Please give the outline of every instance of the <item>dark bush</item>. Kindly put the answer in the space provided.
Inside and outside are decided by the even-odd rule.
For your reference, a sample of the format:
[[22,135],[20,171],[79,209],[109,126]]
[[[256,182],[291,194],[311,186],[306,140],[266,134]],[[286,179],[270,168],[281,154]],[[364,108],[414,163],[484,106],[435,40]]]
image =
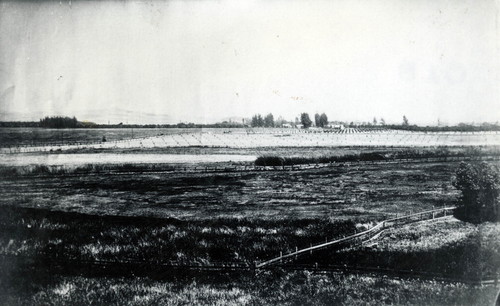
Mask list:
[[453,181],[453,185],[463,193],[458,203],[458,208],[455,213],[457,217],[463,220],[475,223],[479,223],[487,221],[492,221],[496,222],[500,221],[500,204],[499,200],[500,174],[498,167],[484,162],[472,164],[462,162],[456,172],[456,175]]
[[291,157],[269,156],[262,156],[257,158],[254,165],[261,166],[285,166],[305,164],[320,164],[338,162],[370,161],[385,160],[387,159],[383,154],[375,152],[368,153],[363,153],[354,155],[334,156],[306,157]]

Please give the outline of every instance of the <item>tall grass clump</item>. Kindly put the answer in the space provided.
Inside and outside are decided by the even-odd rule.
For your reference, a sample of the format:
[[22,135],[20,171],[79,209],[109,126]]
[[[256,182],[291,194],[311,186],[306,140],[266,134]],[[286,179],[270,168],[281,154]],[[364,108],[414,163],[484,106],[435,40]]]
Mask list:
[[[172,218],[135,217],[115,216],[100,216],[69,212],[58,212],[41,209],[0,206],[0,233],[12,233],[0,235],[0,254],[3,245],[5,254],[13,254],[28,255],[37,254],[38,258],[55,258],[75,260],[110,260],[119,262],[125,260],[145,260],[149,262],[169,262],[177,264],[198,265],[225,263],[244,263],[252,265],[254,261],[263,261],[278,255],[280,251],[290,252],[297,247],[305,247],[311,242],[322,242],[325,236],[331,239],[343,236],[354,231],[356,225],[350,221],[334,221],[324,218],[272,220],[233,218],[218,218],[203,220],[180,220]],[[26,245],[23,241],[31,242]]]
[[368,153],[352,154],[348,155],[338,156],[329,156],[325,155],[317,157],[283,157],[270,155],[262,156],[258,157],[255,162],[255,165],[260,166],[289,166],[303,164],[319,164],[330,163],[343,162],[366,161],[375,161],[386,160],[387,158],[384,154],[376,152],[370,152]]
[[408,279],[369,275],[337,274],[315,274],[308,271],[285,272],[279,271],[265,271],[257,277],[246,275],[229,278],[223,283],[213,281],[217,276],[206,279],[189,279],[184,281],[158,280],[144,277],[124,278],[87,278],[79,276],[55,277],[49,284],[38,284],[38,288],[30,292],[21,290],[9,296],[5,296],[4,302],[8,305],[14,304],[31,305],[201,305],[358,305],[494,305],[497,291],[494,286],[474,286],[458,283],[452,283],[430,280]]
[[175,166],[167,164],[140,164],[125,163],[121,164],[87,164],[78,166],[70,165],[49,165],[41,164],[22,166],[0,166],[0,176],[9,177],[9,176],[54,175],[65,175],[96,174],[114,172],[122,173],[127,172],[135,172],[139,173],[143,172],[160,171],[172,171],[176,169]]
[[397,149],[368,152],[361,152],[356,154],[336,155],[308,156],[295,156],[291,157],[274,155],[267,155],[259,156],[255,161],[255,166],[288,166],[304,164],[314,164],[337,163],[346,162],[369,161],[386,161],[402,159],[417,159],[434,158],[457,157],[473,157],[493,155],[498,155],[499,151],[476,148],[465,148],[453,149],[445,146],[441,147],[419,149],[401,148]]

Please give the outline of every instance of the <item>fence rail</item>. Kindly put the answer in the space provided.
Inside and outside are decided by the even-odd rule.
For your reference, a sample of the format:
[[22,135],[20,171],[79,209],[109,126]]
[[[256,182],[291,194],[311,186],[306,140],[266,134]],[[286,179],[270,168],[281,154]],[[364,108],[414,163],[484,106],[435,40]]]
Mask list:
[[358,267],[333,265],[322,266],[302,264],[295,264],[285,265],[287,264],[279,266],[282,268],[288,270],[308,270],[317,273],[333,273],[331,272],[346,273],[379,274],[390,275],[400,277],[406,277],[424,279],[430,279],[438,281],[442,281],[462,283],[474,285],[494,285],[496,288],[499,284],[499,275],[497,274],[491,273],[480,276],[468,277],[457,275],[426,271],[420,271],[400,269],[384,268],[379,267],[359,266]]
[[318,250],[334,246],[337,246],[345,244],[352,245],[363,243],[371,239],[386,229],[392,227],[399,225],[426,220],[441,218],[451,216],[451,211],[455,209],[455,207],[446,207],[448,208],[443,208],[416,213],[394,218],[388,219],[380,222],[371,228],[367,230],[342,238],[301,249],[296,249],[296,251],[284,255],[281,253],[278,257],[256,264],[257,269],[262,268],[277,263],[282,263],[283,261],[295,258],[303,254],[311,253]]
[[[425,163],[448,162],[477,161],[500,161],[500,155],[492,155],[490,156],[459,156],[424,158],[411,158],[387,160],[369,161],[356,161],[309,164],[302,164],[286,166],[267,166],[245,165],[219,166],[209,165],[205,166],[181,164],[182,165],[167,164],[159,164],[154,167],[148,167],[147,164],[143,167],[139,164],[132,164],[136,169],[114,169],[108,166],[104,169],[99,169],[98,165],[93,169],[79,171],[63,166],[54,165],[47,167],[46,173],[34,173],[35,174],[46,175],[55,174],[71,176],[74,175],[89,175],[142,173],[157,173],[172,172],[195,173],[234,173],[276,171],[296,171],[340,167],[347,167],[359,165],[377,165],[407,163]],[[86,164],[81,165],[84,169]],[[76,165],[74,169],[79,168]],[[33,175],[33,173],[26,174]]]
[[355,129],[350,129],[337,133],[329,133],[314,131],[295,131],[285,130],[239,133],[230,133],[195,132],[151,135],[127,138],[103,140],[95,139],[75,139],[67,138],[55,139],[45,142],[30,140],[25,140],[20,143],[12,142],[0,143],[0,153],[16,153],[43,152],[86,149],[110,149],[117,148],[121,149],[140,148],[206,147],[219,148],[253,148],[282,146],[287,147],[330,146],[365,146],[378,148],[385,147],[403,147],[414,146],[423,148],[428,147],[446,146],[454,147],[491,146],[500,146],[498,132],[492,133],[483,132],[479,133],[429,133],[390,131],[363,132]]
[[[37,267],[38,272],[45,269],[53,273],[73,271],[75,273],[93,273],[99,275],[110,273],[114,275],[142,274],[146,275],[153,274],[157,277],[163,275],[171,276],[175,272],[184,274],[188,271],[206,273],[204,272],[218,273],[222,272],[249,273],[256,275],[266,269],[273,269],[272,265],[257,269],[249,262],[215,262],[200,264],[179,263],[174,261],[160,262],[153,262],[145,260],[86,260],[55,258],[34,257],[19,255],[0,254],[0,262],[7,264],[11,263],[16,266],[27,267]],[[379,274],[410,278],[423,278],[449,282],[454,282],[475,285],[499,285],[499,274],[488,274],[481,277],[466,277],[458,275],[433,272],[363,266],[354,267],[333,265],[323,266],[293,263],[278,266],[283,269],[293,271],[307,270],[316,273],[350,273],[375,275]]]

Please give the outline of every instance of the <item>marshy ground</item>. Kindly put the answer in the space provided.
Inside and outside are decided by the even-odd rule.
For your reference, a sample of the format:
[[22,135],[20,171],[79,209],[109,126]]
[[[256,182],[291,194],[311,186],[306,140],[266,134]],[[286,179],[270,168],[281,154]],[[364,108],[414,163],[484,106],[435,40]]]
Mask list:
[[[139,305],[212,304],[246,305],[359,304],[486,305],[493,301],[496,291],[494,287],[376,273],[352,272],[319,274],[307,271],[267,270],[255,274],[250,268],[257,262],[327,239],[335,239],[373,226],[377,221],[403,214],[454,205],[460,193],[452,187],[451,180],[458,165],[457,161],[413,163],[402,162],[374,164],[352,162],[332,167],[287,171],[246,171],[226,172],[182,171],[182,166],[116,163],[78,167],[63,165],[56,172],[42,165],[2,166],[0,185],[0,295],[7,304],[135,304]],[[376,242],[370,245],[319,252],[300,258],[296,263],[309,265],[412,270],[416,272],[434,272],[457,279],[491,274],[499,269],[498,224],[472,225],[452,218],[408,225],[386,231]],[[289,148],[191,148],[137,149],[113,153],[148,154],[250,154],[256,153],[306,157],[368,153],[370,148],[298,148],[292,153]],[[237,266],[243,270],[206,272],[178,269],[179,266],[218,267]],[[235,163],[213,161],[210,166],[252,165],[243,161]],[[95,265],[100,261],[116,263],[106,267]],[[149,263],[142,266],[126,266],[130,262]]]

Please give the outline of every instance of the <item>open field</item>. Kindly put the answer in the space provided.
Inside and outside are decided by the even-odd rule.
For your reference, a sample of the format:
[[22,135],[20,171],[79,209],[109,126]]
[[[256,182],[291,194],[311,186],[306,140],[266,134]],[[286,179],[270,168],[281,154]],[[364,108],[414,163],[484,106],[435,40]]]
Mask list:
[[[175,129],[147,129],[140,135],[129,135],[128,132],[120,129],[102,130],[95,129],[90,131],[90,136],[86,140],[84,131],[76,130],[53,130],[48,132],[47,141],[29,142],[29,137],[18,134],[15,129],[0,130],[2,137],[0,153],[35,152],[100,149],[116,149],[120,150],[134,148],[208,147],[245,148],[298,147],[327,147],[350,146],[366,146],[381,147],[394,146],[398,147],[407,146],[421,147],[432,146],[477,146],[500,145],[500,132],[482,132],[460,133],[456,132],[430,133],[390,130],[370,130],[346,132],[342,131],[313,131],[294,129],[245,129],[205,129],[197,130]],[[55,135],[61,135],[61,140],[52,139]],[[101,142],[102,136],[106,136],[107,142]],[[95,140],[97,134],[101,133],[100,139]]]
[[354,231],[356,226],[352,221],[332,220],[324,218],[297,218],[282,220],[276,220],[225,218],[214,218],[201,220],[165,218],[104,216],[62,212],[53,212],[43,209],[25,209],[0,206],[2,214],[0,226],[2,231],[17,234],[0,238],[0,255],[29,257],[37,262],[57,258],[79,262],[86,261],[146,261],[151,264],[192,265],[197,266],[218,265],[222,262],[226,265],[234,264],[246,267],[252,267],[255,260],[263,260],[275,254],[279,246],[292,245],[305,245],[310,240],[321,240],[324,235],[335,237]]
[[178,172],[152,173],[129,172],[119,174],[106,172],[93,175],[42,175],[14,177],[0,181],[1,205],[13,205],[98,214],[187,218],[208,218],[221,217],[244,218],[311,218],[362,219],[379,220],[387,216],[452,205],[458,193],[451,187],[451,177],[457,166],[457,162],[432,163],[352,164],[341,167],[313,169],[301,171],[248,171],[224,173],[182,173]]
[[76,167],[91,164],[97,165],[118,164],[196,164],[219,163],[237,163],[241,162],[250,163],[256,159],[256,156],[248,155],[226,154],[205,154],[201,155],[197,154],[163,154],[159,153],[155,154],[126,154],[106,153],[84,154],[86,153],[64,154],[39,154],[22,153],[18,154],[3,154],[0,165],[17,166],[36,165]]
[[[326,222],[321,220],[254,221],[229,219],[184,222],[174,219],[132,218],[104,217],[66,213],[51,213],[42,209],[25,210],[1,207],[1,233],[11,233],[7,240],[2,234],[0,264],[0,298],[9,305],[26,304],[47,304],[64,305],[68,304],[157,305],[201,304],[236,305],[296,305],[301,304],[322,305],[341,304],[345,305],[388,304],[431,305],[492,305],[498,289],[492,286],[482,286],[415,278],[389,276],[358,272],[354,274],[349,272],[320,274],[306,271],[293,272],[278,270],[265,270],[256,275],[250,270],[199,272],[188,270],[173,270],[156,264],[170,260],[179,263],[206,266],[216,259],[235,264],[252,252],[266,256],[288,242],[305,243],[311,239],[320,239],[324,234],[337,235],[365,225],[348,222]],[[477,254],[477,245],[471,237],[475,235],[485,242],[497,243],[498,225],[471,226],[455,220],[444,220],[431,223],[422,223],[416,227],[407,226],[389,232],[380,242],[380,249],[347,250],[332,256],[333,262],[343,258],[354,260],[357,268],[379,264],[387,254],[386,249],[405,257],[407,269],[423,270],[444,268],[438,264],[445,261],[452,275],[469,272],[479,261],[467,262],[463,258],[474,259]],[[135,259],[144,261],[139,268],[131,266],[86,266],[81,260],[107,260],[115,263]],[[416,241],[419,252],[407,248],[407,240]],[[495,251],[495,246],[486,244],[479,250],[485,253]],[[432,242],[430,249],[419,241],[428,237]],[[392,255],[385,263],[395,260],[398,256]],[[452,237],[440,239],[453,233],[459,233]],[[476,235],[486,231],[482,237]],[[457,245],[462,249],[457,253]],[[432,256],[422,256],[431,252]],[[188,261],[197,258],[195,263]],[[22,276],[29,274],[29,279]]]
[[98,278],[79,276],[55,276],[35,282],[28,282],[22,286],[23,292],[11,288],[8,294],[0,292],[0,298],[8,305],[126,305],[272,305],[378,305],[382,304],[393,305],[494,305],[498,288],[436,281],[349,274],[315,274],[305,271],[284,273],[267,271],[259,276],[241,275],[229,277],[219,274],[207,279],[193,279],[183,280],[177,279],[157,280],[145,277],[118,278],[104,277]]
[[[42,266],[52,261],[61,267],[54,270],[60,272],[70,267],[78,271],[78,267],[103,262],[105,266],[94,265],[93,269],[98,275],[100,270],[119,275],[128,275],[121,265],[129,265],[127,270],[146,275],[154,270],[185,266],[251,269],[255,263],[271,258],[283,250],[291,250],[308,246],[310,241],[321,242],[326,237],[337,239],[369,227],[371,223],[357,223],[347,220],[289,218],[284,220],[241,219],[221,218],[209,220],[183,220],[168,218],[100,216],[65,212],[52,212],[42,209],[25,209],[9,207],[0,207],[2,214],[0,230],[16,234],[0,238],[0,255],[4,260],[15,258],[27,260]],[[500,246],[497,239],[500,229],[497,224],[490,224],[475,226],[451,219],[412,224],[386,231],[382,238],[366,246],[343,248],[337,250],[330,248],[302,255],[292,263],[287,264],[291,267],[314,266],[326,269],[352,267],[357,268],[398,270],[475,281],[482,277],[491,279],[500,266],[499,260]]]
[[[1,263],[0,295],[13,304],[108,304],[175,305],[183,302],[238,305],[273,304],[295,305],[303,303],[321,305],[336,303],[348,305],[390,303],[419,305],[487,305],[495,298],[496,288],[456,283],[348,273],[319,275],[308,272],[263,272],[256,277],[251,273],[241,272],[225,276],[223,272],[215,272],[207,279],[198,273],[188,273],[190,279],[182,278],[186,273],[157,269],[154,264],[168,264],[206,267],[213,265],[252,267],[253,262],[272,258],[281,251],[307,246],[309,242],[337,238],[372,226],[374,221],[398,214],[452,204],[457,194],[450,185],[450,176],[457,163],[425,164],[400,163],[390,166],[366,165],[287,172],[260,172],[205,174],[159,173],[151,174],[131,173],[119,175],[42,175],[5,178],[1,181],[0,247]],[[374,247],[344,251],[330,258],[360,267],[376,265],[393,268],[404,262],[407,270],[440,272],[455,276],[461,276],[477,267],[477,261],[466,261],[477,253],[477,245],[471,237],[477,237],[479,229],[460,222],[438,222],[443,228],[432,226],[407,227],[386,233],[379,249]],[[136,268],[87,266],[81,262],[94,262],[103,260],[114,262],[141,261],[153,266]],[[422,234],[412,250],[408,246],[421,229]],[[489,226],[488,240],[495,236],[499,229]],[[31,274],[30,282],[19,275]],[[449,262],[450,255],[455,255],[457,259]],[[317,261],[309,257],[309,266]],[[428,236],[431,247],[424,243]]]
[[100,128],[96,129],[92,128],[64,129],[34,128],[0,128],[0,147],[19,146],[40,146],[54,144],[85,143],[97,143],[102,141],[103,135],[109,141],[115,141],[127,139],[157,136],[161,134],[179,134],[197,131],[197,129],[182,129],[170,128],[166,129],[146,128],[135,129],[127,128]]
[[[412,224],[384,231],[377,241],[363,246],[317,252],[294,261],[295,267],[346,267],[345,272],[322,275],[306,271],[263,270],[256,275],[251,271],[254,264],[322,241],[339,238],[370,228],[378,221],[404,214],[454,205],[459,195],[450,182],[460,162],[456,159],[415,162],[415,156],[472,156],[497,154],[497,147],[453,146],[462,135],[451,136],[398,133],[360,131],[350,134],[320,133],[298,133],[286,137],[280,129],[273,133],[262,129],[251,132],[242,130],[193,133],[189,131],[125,141],[92,146],[70,145],[48,153],[10,153],[1,155],[0,180],[0,296],[12,304],[138,304],[142,305],[190,303],[236,305],[360,304],[485,305],[495,298],[495,287],[474,285],[380,274],[353,273],[351,269],[405,270],[466,280],[492,274],[498,270],[498,225],[490,224],[476,226],[452,219]],[[338,162],[333,166],[279,169],[264,171],[254,166],[255,157],[267,155],[284,156],[292,164],[309,163]],[[358,161],[360,156],[401,157],[392,162],[368,163]],[[377,146],[377,141],[384,142],[392,136],[398,143],[423,145],[417,148]],[[469,135],[481,143],[497,142],[495,133]],[[449,147],[428,147],[429,139],[445,139]],[[206,167],[240,167],[238,171],[206,172]],[[205,274],[198,269],[211,268],[219,270]],[[204,146],[191,143],[199,135]],[[28,274],[34,276],[32,283],[21,276]],[[352,146],[336,147],[338,141]],[[298,141],[309,144],[296,146]],[[164,145],[155,145],[159,139]]]
[[309,255],[304,255],[295,263],[314,263],[323,267],[365,267],[376,270],[401,271],[406,273],[420,271],[423,275],[434,276],[441,274],[460,279],[480,280],[494,278],[500,267],[500,242],[498,238],[500,234],[500,224],[490,223],[478,225],[469,224],[450,217],[440,220],[419,222],[385,230],[379,238],[364,245],[342,248],[321,250]]

